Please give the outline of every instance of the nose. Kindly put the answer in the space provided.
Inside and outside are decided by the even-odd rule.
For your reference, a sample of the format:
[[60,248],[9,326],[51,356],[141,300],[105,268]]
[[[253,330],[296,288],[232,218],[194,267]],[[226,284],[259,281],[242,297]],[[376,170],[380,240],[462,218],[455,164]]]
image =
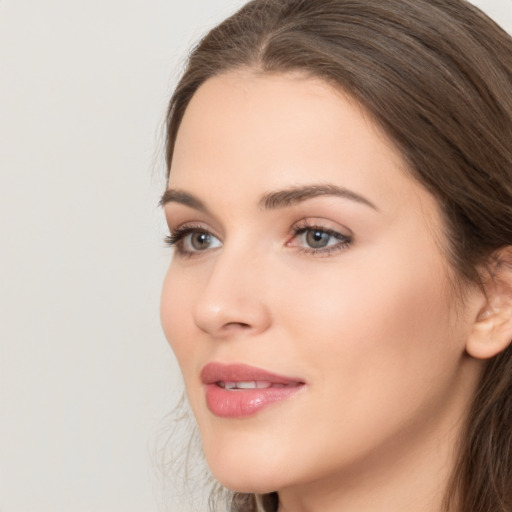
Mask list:
[[229,254],[223,250],[221,254],[217,257],[213,263],[206,282],[196,298],[193,311],[194,322],[201,330],[218,339],[241,336],[257,335],[268,329],[271,324],[271,312],[266,297],[268,293],[268,288],[263,277],[263,263],[246,254]]

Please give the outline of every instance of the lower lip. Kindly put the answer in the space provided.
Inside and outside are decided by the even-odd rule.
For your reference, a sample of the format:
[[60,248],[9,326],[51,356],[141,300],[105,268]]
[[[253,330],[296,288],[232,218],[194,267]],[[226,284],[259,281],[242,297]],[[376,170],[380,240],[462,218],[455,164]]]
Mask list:
[[241,418],[253,415],[270,405],[287,399],[302,389],[303,385],[299,384],[295,386],[258,389],[228,390],[215,384],[206,384],[206,400],[209,410],[216,416],[227,418]]

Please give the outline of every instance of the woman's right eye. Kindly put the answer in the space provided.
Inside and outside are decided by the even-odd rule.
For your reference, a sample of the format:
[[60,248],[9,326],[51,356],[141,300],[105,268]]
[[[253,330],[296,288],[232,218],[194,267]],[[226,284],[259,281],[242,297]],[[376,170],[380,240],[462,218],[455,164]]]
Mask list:
[[203,229],[195,228],[185,228],[187,227],[178,229],[166,237],[166,243],[170,246],[175,248],[177,253],[183,255],[191,255],[207,251],[207,250],[219,248],[222,244],[220,240],[209,232]]

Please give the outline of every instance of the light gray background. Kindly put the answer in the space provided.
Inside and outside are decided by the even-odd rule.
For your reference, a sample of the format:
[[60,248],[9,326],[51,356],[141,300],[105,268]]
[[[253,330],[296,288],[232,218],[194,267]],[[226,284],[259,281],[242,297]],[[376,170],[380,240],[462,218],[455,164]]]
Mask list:
[[[164,185],[161,129],[166,103],[188,49],[205,30],[244,3],[240,0],[0,0],[0,512],[150,512],[159,509],[158,486],[152,472],[151,446],[180,392],[180,382],[174,360],[160,330],[158,313],[160,285],[170,255],[162,244],[163,226],[156,204]],[[476,2],[512,33],[512,0],[481,0]],[[176,503],[170,509],[181,510]]]

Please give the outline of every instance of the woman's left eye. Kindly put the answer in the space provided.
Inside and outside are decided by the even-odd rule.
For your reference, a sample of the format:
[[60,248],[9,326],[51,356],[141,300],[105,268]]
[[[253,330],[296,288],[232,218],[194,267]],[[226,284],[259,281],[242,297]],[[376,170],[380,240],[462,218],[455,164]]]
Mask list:
[[291,246],[298,246],[303,252],[315,254],[329,254],[335,251],[345,249],[352,242],[351,238],[336,231],[330,229],[319,227],[304,227],[295,229],[294,242],[290,243]]

